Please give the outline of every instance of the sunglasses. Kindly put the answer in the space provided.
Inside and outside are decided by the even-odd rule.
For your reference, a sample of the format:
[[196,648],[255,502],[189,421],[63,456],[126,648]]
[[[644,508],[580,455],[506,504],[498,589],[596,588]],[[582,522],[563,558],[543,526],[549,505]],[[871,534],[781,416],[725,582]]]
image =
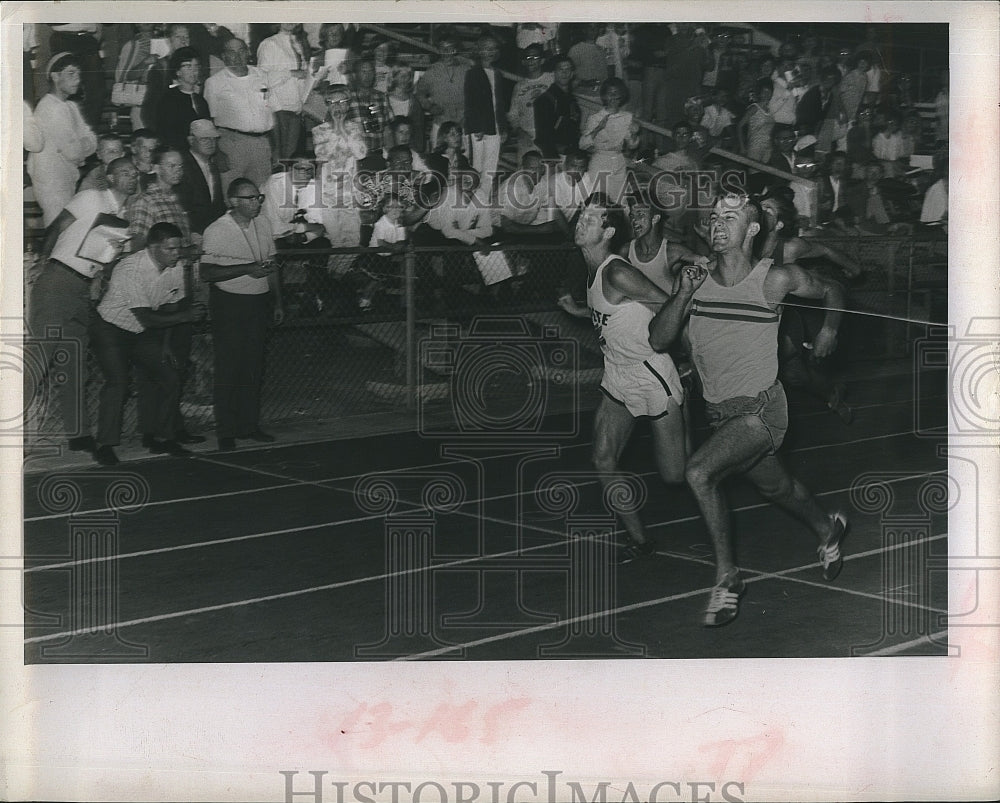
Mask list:
[[266,199],[264,194],[258,194],[256,195],[233,196],[234,199],[246,200],[253,201],[262,202]]

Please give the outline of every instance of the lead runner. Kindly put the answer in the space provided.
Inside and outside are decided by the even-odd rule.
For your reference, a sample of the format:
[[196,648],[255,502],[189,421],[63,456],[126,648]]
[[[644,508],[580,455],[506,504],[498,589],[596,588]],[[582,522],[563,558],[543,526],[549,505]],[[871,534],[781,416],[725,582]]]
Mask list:
[[818,551],[824,579],[835,580],[843,565],[840,547],[848,523],[842,513],[827,514],[801,482],[790,475],[776,454],[787,428],[787,402],[778,374],[777,350],[781,303],[787,295],[823,300],[826,311],[823,326],[814,341],[814,353],[821,358],[834,351],[844,295],[840,285],[791,265],[775,266],[769,258],[750,264],[751,245],[760,228],[761,209],[743,194],[728,194],[717,198],[710,215],[710,244],[714,259],[707,266],[684,267],[677,292],[660,310],[650,323],[650,343],[657,351],[667,348],[687,321],[693,360],[701,378],[711,434],[692,456],[684,473],[709,529],[716,560],[715,582],[703,620],[704,626],[721,626],[736,618],[745,585],[734,560],[730,515],[720,484],[737,473],[746,476],[764,497],[782,507],[810,526],[818,540]]
[[[682,407],[685,393],[670,355],[656,352],[650,344],[649,326],[655,310],[670,296],[615,252],[627,239],[630,225],[622,208],[611,204],[602,192],[590,196],[578,219],[574,235],[588,269],[588,307],[579,306],[567,295],[559,299],[560,306],[571,315],[592,318],[604,356],[605,367],[601,387],[603,394],[595,414],[593,452],[593,461],[605,488],[618,477],[618,462],[638,418],[648,417],[651,421],[655,458],[661,476],[666,483],[682,483],[687,453],[687,432]],[[647,538],[639,515],[631,511],[618,511],[629,537],[617,561],[624,564],[655,553],[655,544]]]

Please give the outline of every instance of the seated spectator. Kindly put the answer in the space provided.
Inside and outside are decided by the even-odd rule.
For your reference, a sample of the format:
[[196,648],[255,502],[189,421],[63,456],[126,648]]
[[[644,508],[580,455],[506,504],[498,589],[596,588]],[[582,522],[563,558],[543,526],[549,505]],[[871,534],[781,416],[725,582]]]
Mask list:
[[200,234],[226,211],[226,205],[221,176],[226,168],[225,156],[218,151],[219,133],[210,119],[197,119],[189,124],[188,149],[182,152],[182,176],[175,188],[177,199],[188,215],[192,231]]
[[355,185],[355,198],[358,204],[361,223],[361,244],[369,243],[374,222],[381,216],[384,200],[391,195],[401,202],[403,208],[402,217],[403,225],[414,226],[425,214],[430,205],[424,194],[426,188],[433,192],[433,187],[424,187],[430,180],[429,174],[413,170],[412,153],[407,145],[397,145],[389,149],[385,170],[376,171],[360,170]]
[[672,142],[669,150],[653,161],[653,168],[657,171],[668,171],[672,172],[696,170],[700,167],[698,160],[692,155],[691,146],[693,132],[691,124],[685,120],[680,120],[671,128],[671,138]]
[[457,122],[451,121],[446,121],[439,127],[437,142],[433,153],[428,155],[425,161],[429,170],[441,177],[447,178],[451,172],[458,171],[469,172],[473,169],[463,150],[461,126]]
[[909,165],[910,157],[920,152],[922,145],[922,121],[918,112],[912,111],[904,116],[901,137],[902,141],[901,154],[903,173]]
[[848,119],[843,107],[839,86],[841,75],[833,65],[820,68],[819,105],[821,117],[816,133],[817,141],[816,150],[818,155],[825,155],[846,145],[845,139]]
[[850,69],[842,78],[839,84],[839,91],[843,108],[848,122],[855,119],[864,100],[868,89],[868,72],[871,66],[869,58],[866,54],[858,54],[849,60]]
[[567,54],[574,64],[576,78],[581,84],[597,84],[607,79],[609,75],[605,52],[595,41],[600,34],[600,26],[596,24],[587,24],[584,29],[585,33],[584,38],[570,47]]
[[98,307],[93,332],[93,348],[104,377],[100,398],[100,410],[95,457],[101,465],[116,465],[119,461],[113,450],[120,442],[124,404],[129,386],[129,368],[134,365],[141,374],[139,410],[140,428],[153,434],[145,443],[152,453],[184,456],[190,454],[174,438],[174,414],[180,399],[180,380],[175,361],[169,353],[165,359],[165,333],[173,326],[193,323],[201,314],[185,298],[183,273],[178,264],[181,256],[181,232],[169,222],[156,223],[142,235],[147,247],[117,263],[105,295]]
[[375,222],[368,247],[384,249],[377,254],[368,254],[363,261],[363,271],[367,277],[358,299],[358,306],[361,311],[371,311],[375,296],[385,285],[400,278],[403,268],[401,254],[405,247],[408,237],[408,228],[402,221],[404,205],[397,195],[391,193],[383,199],[382,214]]
[[884,174],[888,177],[896,177],[903,173],[908,165],[908,158],[909,154],[905,155],[907,163],[902,165],[900,160],[904,159],[904,142],[902,135],[899,114],[892,112],[887,115],[885,128],[874,136],[871,143],[872,155],[882,163]]
[[919,221],[925,224],[946,224],[948,216],[948,159],[947,152],[935,154],[933,158],[934,170],[937,181],[929,187],[924,196]]
[[181,229],[184,246],[190,255],[196,251],[195,245],[201,243],[201,235],[192,234],[190,220],[177,195],[176,189],[183,176],[183,158],[180,150],[162,145],[152,156],[157,179],[146,191],[133,195],[126,204],[123,215],[129,223],[130,246],[133,251],[145,247],[145,235],[155,223],[169,222]]
[[160,144],[158,135],[151,129],[142,128],[133,132],[130,145],[130,151],[132,159],[139,172],[139,191],[143,191],[157,179],[152,159],[152,154]]
[[458,40],[452,32],[445,32],[438,40],[438,47],[441,58],[429,67],[416,84],[415,94],[424,112],[430,116],[432,124],[430,134],[431,141],[435,143],[439,141],[439,129],[443,123],[450,121],[461,125],[465,118],[464,95],[465,75],[471,65],[469,61],[458,54]]
[[567,231],[554,217],[552,207],[546,196],[545,167],[540,153],[530,150],[521,160],[521,169],[515,172],[500,184],[497,197],[498,219],[494,221],[506,236],[505,241],[513,243],[530,243],[562,241]]
[[846,205],[846,191],[850,178],[850,172],[847,155],[844,151],[834,151],[828,155],[823,171],[817,178],[817,221],[821,224],[826,224],[833,221],[837,212]]
[[535,143],[545,158],[550,159],[565,155],[570,152],[578,150],[579,146],[582,111],[572,91],[574,76],[574,64],[568,56],[557,56],[554,61],[553,83],[536,98],[533,104]]
[[686,99],[684,103],[684,111],[685,119],[690,126],[691,136],[688,146],[688,154],[701,166],[711,150],[719,142],[701,122],[704,116],[704,102],[700,96],[693,96]]
[[[403,146],[409,151],[413,170],[425,173],[428,169],[428,165],[421,155],[413,146],[412,137],[413,125],[409,117],[402,116],[394,117],[389,126],[390,140],[397,146]],[[390,148],[383,148],[382,155],[388,165]]]
[[79,91],[81,79],[80,63],[69,53],[59,53],[50,60],[47,70],[50,86],[49,92],[39,100],[34,113],[35,119],[44,136],[44,147],[39,151],[28,154],[27,167],[36,200],[43,211],[43,226],[49,226],[73,197],[80,177],[80,169],[87,157],[96,152],[97,137],[85,121],[76,102],[68,99]]
[[87,173],[80,182],[77,192],[89,189],[98,189],[103,190],[108,188],[107,175],[107,166],[125,155],[125,150],[121,138],[116,134],[104,134],[98,137],[97,149],[96,153],[100,163]]
[[409,138],[406,143],[393,139],[392,144],[409,144],[415,155],[414,164],[419,165],[416,155],[424,152],[424,133],[425,123],[423,111],[414,93],[413,68],[408,65],[398,64],[392,67],[389,79],[386,97],[392,119],[395,120],[401,117],[409,122]]
[[[729,101],[729,96],[727,91],[723,89],[716,89],[713,93],[711,103],[705,107],[703,115],[700,121],[700,125],[707,129],[712,138],[720,141],[725,138],[726,132],[733,126],[735,118],[732,112],[728,107]],[[729,138],[733,133],[729,131]]]
[[737,126],[737,136],[740,150],[746,157],[755,161],[766,163],[770,161],[772,152],[771,145],[771,137],[775,122],[768,106],[773,90],[773,83],[770,78],[762,78],[756,82],[754,97]]
[[873,122],[873,109],[868,106],[861,106],[858,110],[855,124],[848,131],[846,137],[846,150],[849,160],[853,167],[852,177],[858,179],[864,178],[867,165],[874,160],[872,149],[872,143],[875,133]]
[[549,188],[545,195],[553,212],[553,219],[562,221],[566,231],[572,232],[575,227],[577,217],[591,193],[587,177],[589,157],[585,151],[574,150],[566,153],[563,169],[548,176]]
[[189,47],[182,47],[172,53],[168,62],[171,85],[163,94],[155,110],[155,127],[164,144],[179,148],[186,147],[190,124],[195,119],[210,118],[209,106],[199,90],[200,58],[197,51]]
[[789,125],[776,124],[772,133],[772,157],[769,163],[771,167],[789,173],[796,173],[796,157],[795,150],[796,138],[794,130]]
[[544,58],[544,50],[540,44],[532,44],[523,51],[522,62],[525,76],[514,83],[507,115],[511,135],[515,139],[518,159],[522,159],[525,153],[536,150],[535,140],[536,136],[535,123],[534,104],[540,95],[552,85],[554,78],[552,72],[543,72]]
[[850,216],[849,221],[861,234],[890,234],[906,230],[907,226],[905,222],[893,220],[894,206],[885,193],[882,184],[884,174],[881,162],[873,161],[866,166],[864,180],[848,187],[846,203]]

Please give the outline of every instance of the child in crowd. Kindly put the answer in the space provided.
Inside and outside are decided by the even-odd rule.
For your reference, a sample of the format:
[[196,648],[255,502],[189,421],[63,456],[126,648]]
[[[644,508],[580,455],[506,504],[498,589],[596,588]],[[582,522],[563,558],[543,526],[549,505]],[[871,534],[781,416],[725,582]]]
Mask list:
[[361,270],[369,279],[360,293],[358,305],[363,312],[371,310],[374,296],[381,289],[386,277],[401,275],[400,268],[403,260],[402,253],[405,248],[408,235],[406,227],[401,223],[403,204],[398,195],[390,194],[384,198],[383,212],[374,225],[369,247],[381,249],[378,253],[371,256],[366,268]]

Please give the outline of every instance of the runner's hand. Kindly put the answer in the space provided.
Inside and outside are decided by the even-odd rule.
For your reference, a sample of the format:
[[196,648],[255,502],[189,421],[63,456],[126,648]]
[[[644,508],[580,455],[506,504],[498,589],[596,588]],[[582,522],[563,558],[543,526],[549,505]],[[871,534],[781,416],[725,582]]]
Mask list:
[[686,265],[681,269],[680,293],[693,294],[704,282],[708,275],[708,269],[703,265]]
[[819,360],[832,354],[836,348],[837,342],[837,335],[835,331],[829,330],[824,328],[818,333],[813,342],[813,356]]

